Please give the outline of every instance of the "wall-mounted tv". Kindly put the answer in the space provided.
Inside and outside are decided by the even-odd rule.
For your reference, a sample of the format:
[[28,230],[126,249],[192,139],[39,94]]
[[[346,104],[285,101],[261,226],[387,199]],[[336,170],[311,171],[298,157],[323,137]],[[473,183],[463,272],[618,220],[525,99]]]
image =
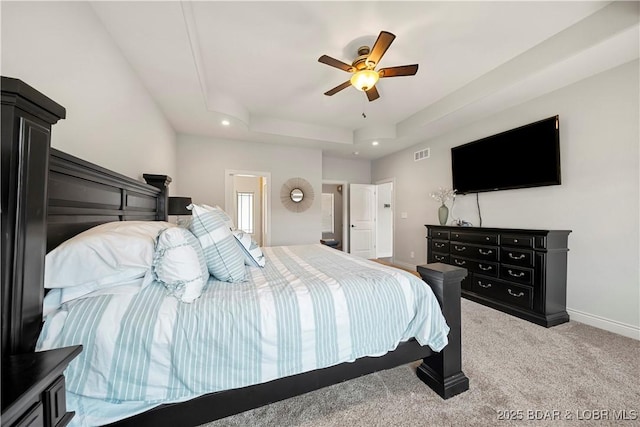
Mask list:
[[510,189],[555,185],[561,185],[559,134],[559,118],[558,115],[456,147],[451,148],[453,187],[458,194],[472,193]]

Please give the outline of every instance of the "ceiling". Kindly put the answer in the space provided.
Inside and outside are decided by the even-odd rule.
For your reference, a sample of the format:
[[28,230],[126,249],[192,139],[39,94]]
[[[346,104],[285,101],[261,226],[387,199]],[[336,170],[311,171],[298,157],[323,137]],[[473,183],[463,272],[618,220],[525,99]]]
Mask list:
[[[245,2],[197,1],[131,2],[91,2],[92,8],[177,133],[321,148],[326,155],[374,159],[398,151],[638,57],[638,2],[615,3],[590,1],[522,2],[434,2],[430,1],[332,2]],[[381,79],[377,85],[381,98],[369,103],[364,93],[350,87],[330,97],[323,93],[348,79],[350,74],[316,61],[323,53],[350,64],[359,46],[371,46],[382,29],[397,35],[377,68],[418,63],[420,68],[416,76]],[[220,125],[225,118],[231,125]]]

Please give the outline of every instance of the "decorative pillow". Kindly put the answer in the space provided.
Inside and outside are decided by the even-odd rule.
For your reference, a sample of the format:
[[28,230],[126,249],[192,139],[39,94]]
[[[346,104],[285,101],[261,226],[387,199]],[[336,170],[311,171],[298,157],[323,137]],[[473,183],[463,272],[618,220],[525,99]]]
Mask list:
[[245,281],[246,271],[244,263],[244,256],[223,217],[218,210],[207,210],[197,205],[192,205],[193,216],[190,230],[196,237],[202,247],[209,273],[220,281],[235,282]]
[[83,293],[87,293],[104,287],[118,285],[123,282],[143,277],[150,269],[152,264],[156,237],[163,230],[176,225],[163,221],[121,221],[102,224],[85,231],[64,242],[45,256],[44,288],[64,288],[78,286],[83,286]]
[[233,230],[232,232],[242,250],[243,250],[245,263],[247,265],[261,267],[265,267],[266,260],[261,249],[251,237],[252,236],[240,230]]
[[218,212],[220,216],[228,226],[232,230],[236,229],[234,223],[230,216],[221,208],[217,205],[214,207],[204,204],[195,205],[193,204],[186,207],[191,210],[193,206],[197,206],[207,211],[214,212]]
[[183,302],[190,303],[199,297],[209,278],[209,274],[203,252],[199,242],[189,230],[179,227],[163,230],[158,237],[153,260],[152,269],[153,278],[164,285],[170,293]]

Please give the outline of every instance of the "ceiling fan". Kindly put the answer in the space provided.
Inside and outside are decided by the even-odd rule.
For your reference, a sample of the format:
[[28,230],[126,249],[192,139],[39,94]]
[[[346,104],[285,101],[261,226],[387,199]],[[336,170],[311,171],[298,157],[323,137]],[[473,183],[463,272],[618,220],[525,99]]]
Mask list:
[[373,101],[379,98],[379,94],[375,86],[379,78],[381,78],[416,75],[418,68],[418,64],[383,68],[375,72],[375,68],[395,38],[395,35],[386,31],[381,31],[371,50],[368,46],[363,46],[358,49],[358,55],[351,65],[323,54],[317,61],[353,74],[349,80],[324,93],[325,95],[330,96],[350,86],[354,86],[357,89],[365,92],[369,101]]

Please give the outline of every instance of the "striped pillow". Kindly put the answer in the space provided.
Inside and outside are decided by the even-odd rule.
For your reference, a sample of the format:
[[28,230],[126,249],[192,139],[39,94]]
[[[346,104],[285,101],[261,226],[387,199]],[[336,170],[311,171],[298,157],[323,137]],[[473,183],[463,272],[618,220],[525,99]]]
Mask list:
[[251,235],[244,232],[240,230],[233,230],[232,232],[243,252],[245,257],[245,264],[251,266],[264,267],[266,262],[265,258],[261,249],[257,244],[251,237]]
[[244,265],[244,256],[228,226],[223,216],[217,211],[209,211],[195,204],[192,209],[192,221],[190,225],[190,230],[196,237],[199,241],[203,251],[209,273],[217,279],[221,281],[236,282],[244,281],[246,277],[246,269]]

